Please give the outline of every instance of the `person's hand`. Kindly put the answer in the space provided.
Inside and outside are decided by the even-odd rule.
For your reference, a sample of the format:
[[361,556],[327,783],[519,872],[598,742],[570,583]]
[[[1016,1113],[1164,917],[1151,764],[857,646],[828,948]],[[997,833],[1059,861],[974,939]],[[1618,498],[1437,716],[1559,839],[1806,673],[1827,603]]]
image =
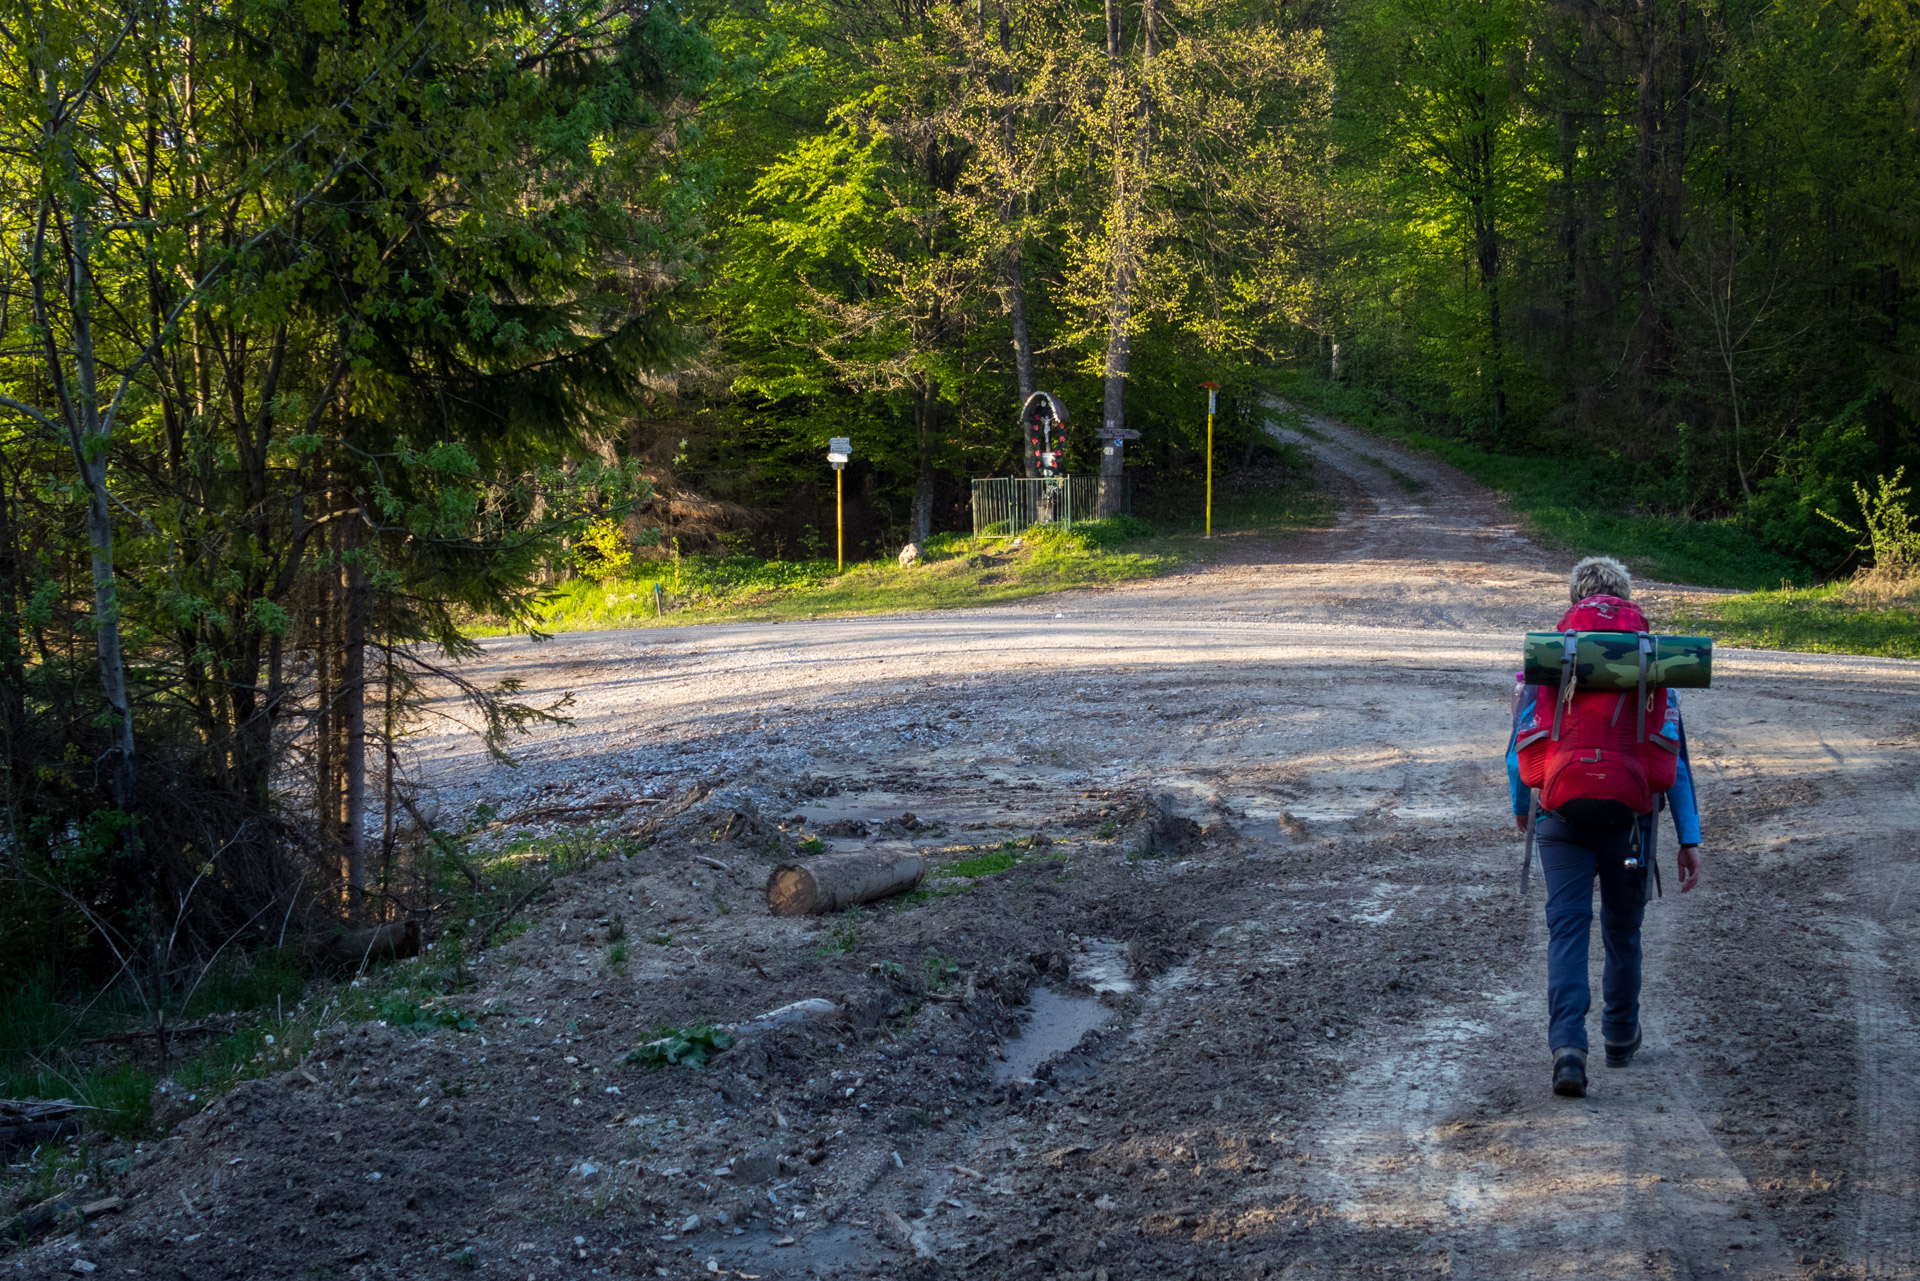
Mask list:
[[1696,887],[1699,883],[1702,867],[1698,844],[1680,846],[1677,857],[1681,891],[1685,893]]
[[1527,816],[1516,814],[1514,817],[1516,827],[1523,836],[1527,832],[1528,826],[1528,821]]

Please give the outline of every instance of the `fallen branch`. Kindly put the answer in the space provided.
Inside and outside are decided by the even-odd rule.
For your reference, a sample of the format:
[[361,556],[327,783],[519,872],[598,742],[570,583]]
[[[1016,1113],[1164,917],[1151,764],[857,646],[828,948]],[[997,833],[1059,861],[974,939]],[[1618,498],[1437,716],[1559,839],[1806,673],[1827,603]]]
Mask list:
[[600,814],[622,812],[628,809],[662,804],[665,798],[653,797],[641,797],[621,800],[542,806],[523,811],[515,815],[497,820],[480,829],[483,833],[538,820],[584,814]]
[[78,1127],[78,1112],[93,1109],[63,1099],[59,1100],[0,1100],[0,1150],[11,1148],[29,1148],[59,1139],[76,1131]]
[[516,916],[522,910],[551,888],[555,880],[550,877],[531,886],[496,917],[481,933],[477,947],[482,950],[490,946],[494,935]]
[[63,1216],[76,1213],[84,1220],[89,1221],[104,1214],[119,1211],[123,1205],[122,1197],[113,1196],[90,1202],[81,1202],[76,1195],[68,1193],[58,1195],[17,1214],[8,1225],[7,1234],[18,1239],[33,1234],[54,1223]]
[[737,1036],[744,1037],[783,1026],[806,1022],[836,1022],[844,1018],[844,1011],[833,1002],[822,998],[808,998],[788,1004],[748,1021],[732,1026],[728,1029]]
[[[211,1034],[231,1029],[235,1024],[261,1016],[256,1011],[207,1017],[192,1023],[116,1032],[85,1038],[83,1044],[115,1044],[148,1039]],[[0,1113],[4,1113],[5,1103],[0,1101]]]

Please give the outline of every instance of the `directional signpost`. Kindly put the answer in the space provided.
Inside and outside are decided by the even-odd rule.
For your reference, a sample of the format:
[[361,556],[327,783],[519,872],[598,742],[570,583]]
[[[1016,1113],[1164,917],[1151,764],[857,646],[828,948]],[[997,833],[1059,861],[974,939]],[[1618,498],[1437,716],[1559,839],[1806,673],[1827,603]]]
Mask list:
[[836,474],[836,548],[837,570],[844,572],[844,532],[842,475],[844,468],[851,459],[852,449],[849,437],[830,437],[828,459]]

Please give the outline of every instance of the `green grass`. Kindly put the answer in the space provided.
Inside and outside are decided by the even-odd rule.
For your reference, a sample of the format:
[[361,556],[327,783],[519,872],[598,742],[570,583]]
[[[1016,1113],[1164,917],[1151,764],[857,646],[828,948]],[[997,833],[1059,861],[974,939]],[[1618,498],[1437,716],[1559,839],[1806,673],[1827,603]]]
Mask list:
[[984,854],[949,863],[938,869],[941,876],[972,879],[994,875],[1009,869],[1020,861],[1020,857],[1014,846],[1006,845]]
[[840,924],[834,927],[827,939],[815,947],[816,958],[825,959],[834,955],[851,953],[859,947],[861,936],[859,925],[862,909],[855,907],[849,910]]
[[[643,563],[628,577],[597,582],[579,578],[560,585],[538,611],[538,626],[553,631],[680,625],[697,622],[771,620],[977,606],[1076,588],[1105,586],[1154,576],[1192,560],[1197,550],[1129,516],[1062,529],[1041,527],[1014,539],[945,534],[929,539],[919,564],[903,567],[893,560],[854,563],[840,574],[831,560],[781,562],[740,555],[683,557],[679,560]],[[651,583],[661,581],[667,607],[665,617],[656,617]],[[498,632],[498,626],[473,627],[474,634]]]
[[1748,590],[1772,587],[1784,580],[1802,585],[1812,580],[1805,566],[1765,548],[1733,521],[1699,521],[1633,511],[1624,470],[1610,459],[1591,455],[1522,456],[1492,453],[1432,434],[1418,412],[1366,390],[1336,385],[1311,377],[1284,374],[1275,381],[1276,394],[1441,458],[1499,494],[1539,537],[1573,555],[1604,553],[1620,557],[1638,574],[1675,583]]
[[1864,597],[1844,583],[1798,590],[1792,587],[1713,599],[1690,598],[1670,622],[1672,630],[1713,634],[1720,643],[1739,647],[1869,655],[1920,660],[1920,601],[1910,595],[1905,602]]
[[[832,561],[773,562],[743,555],[696,556],[637,564],[625,577],[600,581],[577,579],[561,584],[537,611],[537,626],[546,631],[686,625],[700,622],[774,620],[980,606],[1073,589],[1106,586],[1152,577],[1216,554],[1217,546],[1198,539],[1202,524],[1197,497],[1170,504],[1171,515],[1156,523],[1130,516],[1060,528],[1036,527],[1015,538],[939,534],[928,540],[919,563],[904,568],[891,559],[850,564],[842,574]],[[1216,493],[1214,533],[1282,534],[1322,518],[1328,506],[1293,482],[1276,488]],[[469,629],[475,635],[500,634],[498,622],[482,620]],[[664,617],[656,616],[652,584],[661,583],[667,609]]]

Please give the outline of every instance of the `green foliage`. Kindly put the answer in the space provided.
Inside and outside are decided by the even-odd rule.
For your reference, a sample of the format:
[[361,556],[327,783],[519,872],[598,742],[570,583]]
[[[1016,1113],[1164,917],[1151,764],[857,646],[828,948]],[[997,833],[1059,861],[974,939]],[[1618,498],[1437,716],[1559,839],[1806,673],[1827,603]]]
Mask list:
[[711,1056],[732,1047],[736,1039],[725,1030],[706,1025],[696,1026],[681,1028],[663,1026],[657,1029],[655,1039],[641,1045],[628,1055],[626,1062],[656,1071],[671,1066],[682,1066],[703,1070]]
[[596,581],[618,577],[625,573],[633,557],[633,550],[622,525],[612,519],[600,518],[589,523],[574,542],[574,560],[581,573]]
[[619,568],[603,532],[652,494],[639,464],[608,445],[657,374],[691,350],[674,307],[695,272],[711,184],[687,150],[701,93],[721,69],[709,40],[669,4],[634,8],[572,0],[533,10],[442,0],[399,8],[269,1],[241,9],[159,8],[130,26],[123,11],[27,5],[0,33],[0,424],[0,916],[14,974],[51,960],[75,983],[127,969],[157,1005],[175,1001],[171,977],[230,947],[240,923],[309,918],[306,888],[330,911],[347,830],[380,824],[319,799],[377,793],[347,786],[346,724],[364,697],[371,734],[402,737],[424,679],[452,678],[493,750],[540,713],[499,690],[463,683],[442,664],[473,653],[456,620],[480,609],[524,625],[541,583],[584,531]]
[[923,957],[923,967],[925,974],[927,990],[936,992],[948,989],[958,977],[960,970],[958,963],[936,951],[930,951]]
[[1870,553],[1874,567],[1896,574],[1920,572],[1920,530],[1902,501],[1911,491],[1911,486],[1900,486],[1905,470],[1902,466],[1891,477],[1879,476],[1873,491],[1855,482],[1853,489],[1865,529],[1856,528],[1822,510],[1820,515],[1849,534],[1862,539],[1856,549]]
[[1706,521],[1633,512],[1621,463],[1604,458],[1556,458],[1498,455],[1417,433],[1406,438],[1410,445],[1429,450],[1501,494],[1547,538],[1575,555],[1603,553],[1617,556],[1642,575],[1664,580],[1713,587],[1750,587],[1787,578],[1806,579],[1806,569],[1759,544],[1736,520]]
[[[1363,0],[1343,8],[1330,29],[1339,102],[1331,126],[1341,153],[1327,171],[1350,212],[1329,240],[1325,324],[1294,348],[1293,369],[1336,380],[1318,399],[1322,408],[1346,408],[1491,455],[1574,460],[1573,476],[1606,485],[1599,502],[1536,504],[1535,523],[1582,548],[1620,537],[1690,581],[1775,583],[1762,555],[1741,555],[1737,540],[1755,540],[1798,581],[1841,571],[1851,550],[1817,514],[1849,507],[1853,486],[1920,462],[1915,300],[1920,297],[1920,144],[1911,53],[1920,34],[1913,11],[1872,1],[1709,11],[1674,0],[1568,12],[1523,0]],[[1663,143],[1679,129],[1689,138],[1682,151]]]
[[817,957],[824,959],[834,955],[851,953],[859,947],[861,936],[860,925],[861,913],[858,907],[849,910],[841,922],[833,927],[826,940],[816,946],[815,953]]
[[418,1005],[403,996],[394,996],[381,1000],[375,1008],[377,1018],[391,1026],[404,1029],[450,1029],[465,1032],[477,1031],[477,1025],[471,1017],[456,1009],[443,1006],[429,1007]]

